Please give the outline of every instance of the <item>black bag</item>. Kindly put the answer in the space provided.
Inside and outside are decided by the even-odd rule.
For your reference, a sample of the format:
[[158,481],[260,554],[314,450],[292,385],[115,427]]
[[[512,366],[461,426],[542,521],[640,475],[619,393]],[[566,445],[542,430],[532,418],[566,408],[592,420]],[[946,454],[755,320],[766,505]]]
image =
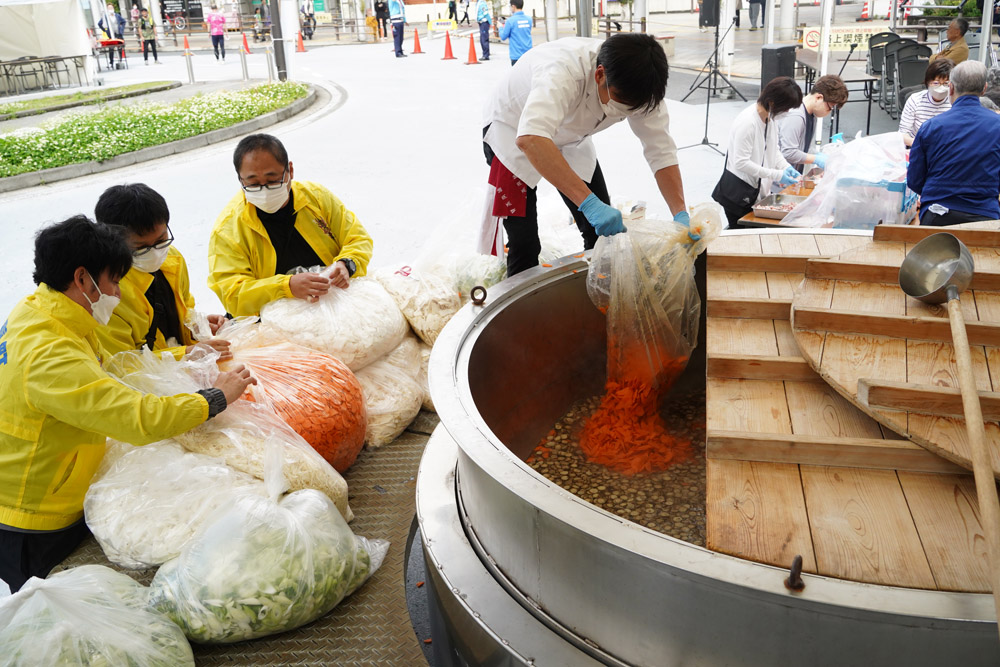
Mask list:
[[760,186],[760,178],[755,185],[749,184],[728,170],[724,168],[723,174],[712,193],[712,198],[723,206],[731,227],[736,227],[740,218],[752,211],[753,205],[757,199]]

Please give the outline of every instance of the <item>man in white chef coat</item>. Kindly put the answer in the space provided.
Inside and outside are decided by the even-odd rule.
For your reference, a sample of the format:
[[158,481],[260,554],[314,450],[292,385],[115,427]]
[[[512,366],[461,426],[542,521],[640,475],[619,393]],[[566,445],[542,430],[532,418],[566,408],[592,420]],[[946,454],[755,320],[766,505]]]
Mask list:
[[612,207],[591,136],[625,119],[642,144],[644,156],[676,221],[687,224],[688,220],[675,144],[668,131],[668,113],[664,101],[669,67],[662,47],[648,34],[618,34],[606,40],[566,38],[540,45],[527,52],[497,86],[484,111],[484,148],[491,171],[489,180],[491,187],[480,238],[480,252],[502,255],[504,243],[500,223],[507,234],[508,276],[537,265],[540,248],[537,227],[536,187],[543,177],[554,185],[571,211],[582,234],[585,248],[592,248],[598,235],[611,235],[625,230],[620,212]]

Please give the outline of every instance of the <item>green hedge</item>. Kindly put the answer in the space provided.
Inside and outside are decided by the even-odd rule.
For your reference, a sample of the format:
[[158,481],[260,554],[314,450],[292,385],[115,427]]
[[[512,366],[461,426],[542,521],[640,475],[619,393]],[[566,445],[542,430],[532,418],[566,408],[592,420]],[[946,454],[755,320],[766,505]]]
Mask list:
[[121,154],[189,137],[236,124],[284,107],[307,95],[307,88],[301,84],[285,82],[261,85],[241,91],[222,91],[206,95],[197,95],[169,105],[149,103],[115,105],[95,112],[76,112],[39,127],[22,128],[0,136],[0,177],[95,160],[104,161]]

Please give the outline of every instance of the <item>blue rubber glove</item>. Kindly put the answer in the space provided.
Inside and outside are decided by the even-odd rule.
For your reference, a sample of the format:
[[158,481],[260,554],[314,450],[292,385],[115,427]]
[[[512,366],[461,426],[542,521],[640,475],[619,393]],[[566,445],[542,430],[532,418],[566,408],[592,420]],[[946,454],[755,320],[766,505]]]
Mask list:
[[814,154],[814,160],[813,164],[821,169],[825,170],[828,158],[825,154],[821,153]]
[[[685,210],[683,210],[674,215],[673,220],[677,223],[689,228],[690,226],[690,218],[689,213]],[[690,238],[694,241],[700,240],[700,235],[689,231],[688,234]]]
[[604,203],[592,193],[583,201],[579,209],[594,228],[599,236],[610,236],[627,231],[623,223],[621,212],[617,209]]
[[841,143],[841,144],[845,143],[843,138],[844,136],[842,132],[831,137],[831,143]]
[[801,175],[799,173],[794,167],[789,166],[785,170],[779,180],[779,185],[787,186],[795,184],[799,179]]

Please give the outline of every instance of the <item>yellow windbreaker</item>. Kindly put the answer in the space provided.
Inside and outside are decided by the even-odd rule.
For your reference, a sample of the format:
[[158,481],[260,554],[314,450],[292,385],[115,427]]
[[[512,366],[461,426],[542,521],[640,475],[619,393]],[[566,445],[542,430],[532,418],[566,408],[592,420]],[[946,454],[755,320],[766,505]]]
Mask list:
[[[258,315],[263,306],[278,299],[292,297],[288,275],[275,275],[276,253],[254,206],[246,202],[244,194],[240,192],[225,208],[217,220],[209,243],[209,286],[219,297],[227,311],[234,316]],[[292,180],[293,206],[297,214],[295,228],[327,267],[340,259],[352,259],[356,265],[355,277],[365,275],[373,250],[372,239],[353,213],[335,196],[320,184]]]
[[[97,328],[98,342],[111,355],[128,350],[136,350],[145,345],[147,336],[153,320],[153,308],[144,295],[153,281],[153,276],[133,267],[120,282],[121,302],[115,310],[107,326]],[[187,346],[195,343],[185,324],[188,310],[194,308],[194,299],[190,292],[189,279],[186,264],[180,252],[171,245],[161,269],[173,292],[180,323],[182,338],[179,347],[168,348],[162,334],[158,330],[153,351],[166,351],[179,359],[184,355]]]
[[149,395],[130,389],[107,374],[100,366],[106,355],[96,337],[97,322],[83,307],[43,283],[29,296],[19,302],[0,331],[0,523],[27,530],[54,530],[70,526],[82,517],[84,495],[104,453],[106,436],[141,446],[182,433],[206,421],[210,412],[205,398],[195,393],[164,397]]

